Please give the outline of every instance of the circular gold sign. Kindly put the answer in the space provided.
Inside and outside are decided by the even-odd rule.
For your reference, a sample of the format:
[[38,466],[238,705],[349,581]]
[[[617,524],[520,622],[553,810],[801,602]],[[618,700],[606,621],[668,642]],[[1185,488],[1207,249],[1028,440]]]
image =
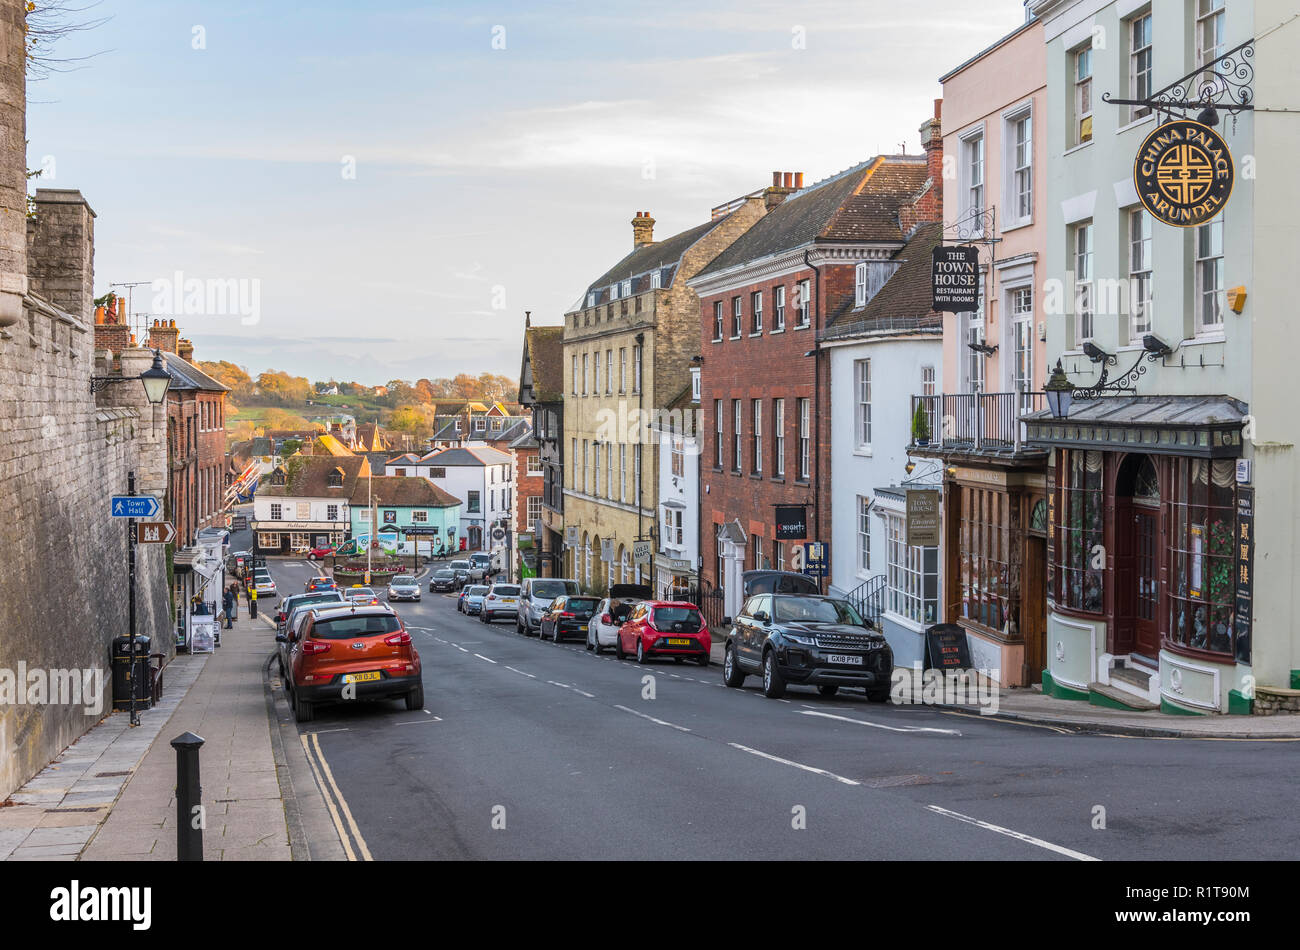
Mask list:
[[1223,138],[1209,126],[1191,120],[1175,120],[1156,127],[1142,143],[1135,160],[1134,179],[1140,202],[1157,220],[1179,227],[1191,227],[1204,223],[1219,214],[1230,196],[1234,180],[1234,167],[1229,149]]

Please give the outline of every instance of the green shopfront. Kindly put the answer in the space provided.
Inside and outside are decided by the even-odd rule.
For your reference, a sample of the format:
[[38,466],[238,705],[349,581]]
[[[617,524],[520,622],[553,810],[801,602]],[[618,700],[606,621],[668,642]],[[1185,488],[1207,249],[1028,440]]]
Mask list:
[[1048,571],[1047,668],[1043,674],[1044,692],[1061,698],[1089,700],[1097,705],[1143,708],[1154,706],[1170,713],[1249,712],[1253,490],[1237,482],[1245,404],[1223,396],[1113,396],[1077,404],[1066,419],[1053,419],[1046,410],[1025,418],[1029,442],[1050,447],[1048,475]]

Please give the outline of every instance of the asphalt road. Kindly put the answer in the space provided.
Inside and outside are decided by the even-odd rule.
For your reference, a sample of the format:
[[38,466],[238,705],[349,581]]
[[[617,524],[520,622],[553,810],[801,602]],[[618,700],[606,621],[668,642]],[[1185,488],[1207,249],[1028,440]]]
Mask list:
[[[1300,764],[1300,743],[1155,739],[1091,736],[926,708],[869,703],[861,693],[824,699],[812,688],[791,687],[784,701],[763,698],[755,676],[739,691],[722,686],[720,668],[660,661],[646,666],[588,653],[581,642],[556,645],[517,635],[513,623],[486,625],[456,612],[452,596],[428,594],[426,575],[422,603],[397,605],[423,660],[426,710],[408,713],[400,701],[321,706],[304,732],[353,852],[379,860],[457,858],[1078,860],[1291,859],[1300,828],[1289,789]],[[282,594],[300,591],[313,568],[304,561],[269,562]]]

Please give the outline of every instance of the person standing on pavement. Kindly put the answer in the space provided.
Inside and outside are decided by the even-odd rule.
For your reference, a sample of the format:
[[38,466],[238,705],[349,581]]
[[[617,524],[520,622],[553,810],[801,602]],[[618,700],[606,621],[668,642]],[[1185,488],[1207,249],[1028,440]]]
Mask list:
[[250,618],[256,618],[257,614],[257,591],[255,586],[251,586],[248,591],[249,609],[249,614]]
[[232,627],[234,604],[234,597],[231,589],[227,588],[223,594],[223,609],[225,614],[226,624],[226,629],[231,629]]

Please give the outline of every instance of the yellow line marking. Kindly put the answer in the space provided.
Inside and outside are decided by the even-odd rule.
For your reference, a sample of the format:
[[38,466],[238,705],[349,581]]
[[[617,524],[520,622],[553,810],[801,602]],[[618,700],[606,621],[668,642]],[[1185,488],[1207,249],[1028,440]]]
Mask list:
[[345,829],[340,819],[325,782],[313,757],[307,735],[300,735],[300,740],[310,766],[317,780],[323,791],[328,810],[344,848],[348,861],[355,861],[356,857]]
[[360,832],[341,791],[334,780],[331,771],[320,747],[318,735],[313,732],[312,741],[322,768],[328,781],[336,796],[341,809],[348,823],[362,856],[362,860],[372,862],[373,858],[363,837]]

